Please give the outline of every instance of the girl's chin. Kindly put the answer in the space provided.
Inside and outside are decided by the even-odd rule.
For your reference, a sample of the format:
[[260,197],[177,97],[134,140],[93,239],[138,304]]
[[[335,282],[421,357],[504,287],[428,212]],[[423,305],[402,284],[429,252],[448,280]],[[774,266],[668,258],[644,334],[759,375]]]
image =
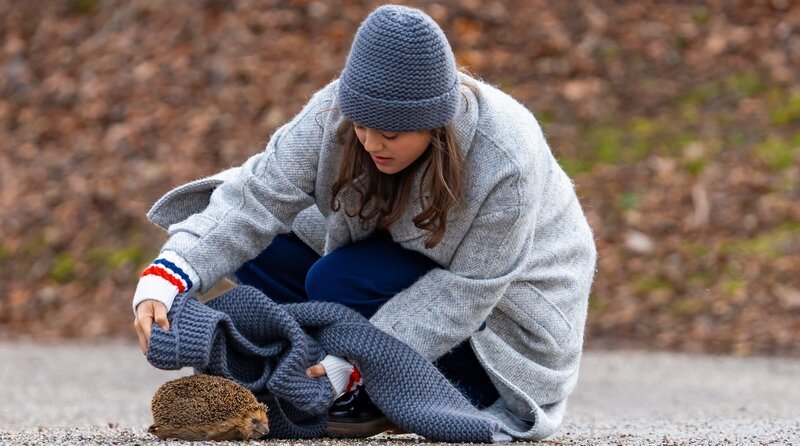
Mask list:
[[379,171],[385,174],[393,174],[398,172],[399,170],[393,167],[382,165],[376,163],[375,166]]

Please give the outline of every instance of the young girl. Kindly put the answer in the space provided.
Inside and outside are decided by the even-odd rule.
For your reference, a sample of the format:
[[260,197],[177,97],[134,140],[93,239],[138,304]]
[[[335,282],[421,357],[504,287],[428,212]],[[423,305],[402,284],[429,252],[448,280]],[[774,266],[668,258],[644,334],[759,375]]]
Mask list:
[[[457,69],[450,45],[439,26],[421,10],[388,4],[373,11],[359,27],[341,75],[315,94],[297,116],[273,133],[265,150],[251,157],[241,166],[175,189],[158,201],[147,216],[170,234],[157,259],[142,273],[133,300],[136,330],[145,353],[153,321],[168,329],[166,314],[178,292],[205,293],[223,278],[257,287],[277,302],[336,301],[358,310],[380,329],[409,345],[439,368],[475,405],[502,419],[517,439],[541,439],[553,433],[562,421],[567,398],[576,385],[590,288],[595,268],[596,252],[592,235],[569,178],[556,162],[533,115],[511,96]],[[366,395],[356,387],[359,372],[345,359],[330,356],[307,371],[312,376],[327,375],[340,397],[332,410],[331,420],[351,424],[354,436],[380,432]]]

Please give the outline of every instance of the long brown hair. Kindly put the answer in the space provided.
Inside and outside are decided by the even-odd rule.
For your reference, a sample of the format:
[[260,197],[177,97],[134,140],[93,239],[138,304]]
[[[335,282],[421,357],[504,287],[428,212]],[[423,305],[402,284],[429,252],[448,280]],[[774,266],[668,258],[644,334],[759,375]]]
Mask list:
[[[387,229],[402,216],[410,197],[413,180],[418,169],[430,160],[423,173],[418,196],[423,209],[413,220],[415,227],[431,232],[424,246],[429,249],[440,243],[444,236],[448,213],[453,205],[459,204],[463,198],[465,177],[468,173],[463,153],[458,146],[453,123],[431,130],[431,142],[421,156],[405,169],[392,175],[384,174],[377,169],[356,135],[352,122],[344,118],[337,130],[338,142],[343,145],[339,162],[339,175],[332,187],[331,208],[338,212],[341,203],[336,196],[346,188],[351,188],[360,195],[357,213],[344,209],[349,217],[358,215],[365,229],[368,222],[377,216],[377,228]],[[463,81],[461,85],[470,89],[475,95],[479,95],[477,86]],[[375,204],[367,211],[366,206],[373,198]]]

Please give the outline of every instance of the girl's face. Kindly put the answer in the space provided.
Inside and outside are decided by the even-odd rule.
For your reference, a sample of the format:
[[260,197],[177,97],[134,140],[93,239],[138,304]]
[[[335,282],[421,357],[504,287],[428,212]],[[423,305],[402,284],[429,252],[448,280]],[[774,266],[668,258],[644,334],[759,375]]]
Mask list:
[[431,134],[430,130],[410,132],[390,132],[373,129],[354,123],[354,129],[359,140],[371,157],[378,170],[386,174],[393,174],[399,172],[409,166],[424,153],[431,141]]

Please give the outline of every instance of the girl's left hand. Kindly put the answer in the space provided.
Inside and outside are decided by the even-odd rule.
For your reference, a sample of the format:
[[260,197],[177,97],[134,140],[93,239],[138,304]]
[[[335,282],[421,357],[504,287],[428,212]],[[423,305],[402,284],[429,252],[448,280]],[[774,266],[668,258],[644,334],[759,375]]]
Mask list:
[[322,364],[316,364],[316,365],[309,367],[306,371],[307,376],[311,378],[316,378],[327,375],[325,368]]
[[344,358],[332,355],[327,355],[320,363],[307,368],[306,373],[309,378],[318,378],[326,375],[332,384],[335,399],[354,388],[361,383],[361,375],[352,363]]

